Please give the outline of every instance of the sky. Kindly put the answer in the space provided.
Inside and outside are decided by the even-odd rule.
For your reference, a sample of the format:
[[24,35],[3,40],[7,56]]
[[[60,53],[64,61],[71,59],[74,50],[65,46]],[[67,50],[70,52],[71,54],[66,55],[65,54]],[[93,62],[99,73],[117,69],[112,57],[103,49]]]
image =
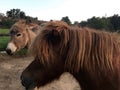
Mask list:
[[2,13],[6,14],[6,11],[10,11],[9,10],[14,8],[15,9],[21,9],[19,10],[24,11],[26,15],[34,17],[38,17],[39,20],[43,20],[47,21],[52,20],[61,20],[62,18],[63,17],[68,16],[71,22],[78,21],[85,21],[90,18],[94,16],[99,17],[103,17],[114,16],[112,15],[116,14],[120,15],[120,0],[0,0],[0,13]]

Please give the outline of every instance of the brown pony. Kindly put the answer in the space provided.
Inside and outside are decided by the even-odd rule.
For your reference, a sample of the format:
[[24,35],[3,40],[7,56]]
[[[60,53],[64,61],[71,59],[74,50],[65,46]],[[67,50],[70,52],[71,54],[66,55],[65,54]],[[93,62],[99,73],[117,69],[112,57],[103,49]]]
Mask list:
[[33,62],[22,72],[21,79],[23,86],[25,86],[27,90],[36,86],[39,87],[48,83],[53,80],[58,78],[63,72],[68,72],[72,74],[78,81],[80,85],[82,90],[120,90],[120,43],[118,35],[116,33],[112,33],[100,31],[93,30],[88,28],[77,28],[68,26],[66,23],[59,21],[48,22],[47,24],[41,32],[36,38],[32,44],[30,49],[35,58]]
[[10,33],[11,39],[8,44],[6,50],[6,52],[10,55],[16,52],[17,51],[18,51],[23,48],[25,47],[29,47],[29,46],[32,41],[36,36],[39,32],[40,30],[40,29],[39,25],[38,25],[34,23],[26,23],[28,22],[24,20],[20,20],[13,25],[12,26],[10,30]]

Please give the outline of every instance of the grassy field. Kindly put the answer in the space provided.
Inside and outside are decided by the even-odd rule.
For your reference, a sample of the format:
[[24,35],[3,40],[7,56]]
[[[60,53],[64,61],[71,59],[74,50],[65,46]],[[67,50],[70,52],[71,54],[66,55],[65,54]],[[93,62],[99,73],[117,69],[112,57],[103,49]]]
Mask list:
[[[6,48],[8,42],[10,38],[9,36],[0,36],[0,51],[4,51]],[[1,29],[0,27],[0,34],[8,34],[9,33],[9,29]]]
[[6,48],[8,42],[10,38],[9,36],[4,36],[0,37],[0,51],[4,51]]
[[0,27],[0,34],[8,34],[9,33],[9,29],[1,29]]

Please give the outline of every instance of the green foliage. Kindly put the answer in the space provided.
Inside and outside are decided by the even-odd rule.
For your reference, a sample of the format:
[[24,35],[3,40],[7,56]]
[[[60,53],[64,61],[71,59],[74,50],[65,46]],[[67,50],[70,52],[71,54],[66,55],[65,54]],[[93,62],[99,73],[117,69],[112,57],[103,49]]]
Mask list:
[[71,22],[68,16],[64,17],[62,17],[61,21],[63,21],[67,23],[69,25],[71,25]]
[[108,18],[109,19],[112,26],[112,29],[116,30],[120,30],[120,16],[116,15],[113,16]]
[[36,16],[35,18],[28,16],[25,15],[25,12],[24,12],[19,9],[10,9],[10,10],[6,12],[7,17],[3,15],[5,14],[1,13],[0,14],[0,27],[3,28],[10,28],[14,23],[20,19],[24,19],[28,21],[29,22],[38,22],[38,18]]
[[110,21],[107,19],[103,17],[104,18],[94,17],[90,18],[92,19],[88,19],[88,23],[87,21],[88,27],[89,27],[97,29],[104,29],[108,30],[109,29]]
[[[0,36],[0,51],[2,51],[6,49],[7,44],[10,39],[10,37],[8,36]],[[8,34],[9,33],[9,29],[0,29],[0,34]]]
[[0,36],[0,51],[4,51],[6,49],[8,42],[10,39],[11,38],[7,36],[6,38],[6,36],[2,36],[1,38]]
[[38,18],[37,17],[35,18],[28,16],[26,16],[25,19],[27,22],[28,23],[32,23],[30,22],[34,23],[37,23],[38,22]]
[[100,20],[101,24],[101,28],[99,29],[111,30],[112,24],[111,25],[110,20],[104,17],[103,16]]
[[[120,16],[118,15],[114,15],[110,17],[105,17],[99,18],[101,17],[95,17],[95,16],[91,18],[87,19],[87,21],[81,21],[80,23],[77,21],[75,21],[73,25],[75,26],[76,25],[80,27],[88,27],[101,30],[105,30],[113,32],[119,31],[120,29]],[[68,16],[64,17],[60,20],[63,21],[69,24],[70,25],[72,25],[70,20]]]
[[9,29],[1,29],[0,27],[0,34],[8,34],[9,33]]
[[[80,21],[82,22],[75,21],[73,25],[81,27],[88,27],[102,30],[105,29],[103,30],[108,30],[114,32],[119,31],[120,29],[120,16],[117,14],[114,15],[109,17],[101,17],[103,18],[99,17],[95,17],[95,16],[91,18],[87,19],[87,21]],[[10,28],[14,23],[20,19],[24,19],[28,21],[28,22],[32,22],[39,23],[39,21],[37,17],[33,18],[35,17],[27,16],[25,14],[25,12],[24,12],[19,9],[10,9],[10,10],[6,12],[7,17],[2,13],[0,13],[0,27],[5,28]],[[63,21],[70,25],[72,25],[72,24],[68,16],[64,16],[66,17],[62,17],[61,21]]]
[[25,48],[24,48],[19,51],[14,54],[16,55],[20,55],[20,56],[29,54],[27,53],[27,49]]
[[88,22],[86,21],[82,21],[79,23],[79,27],[87,27]]
[[75,26],[76,24],[78,27],[79,23],[78,20],[77,22],[76,20],[73,25]]
[[1,23],[0,21],[0,26],[3,28],[10,28],[15,22],[15,21],[11,19],[6,19],[8,20],[4,19],[3,19]]
[[101,29],[108,30],[113,32],[117,32],[115,31],[120,30],[120,16],[116,15],[114,15],[110,17],[101,17],[103,18],[97,17],[93,17],[89,19],[86,21],[81,21],[79,24],[79,26],[84,27],[89,27],[97,29]]
[[19,9],[11,9],[11,10],[6,12],[7,17],[10,17],[14,19],[15,18],[20,18],[24,19],[26,16],[24,12]]
[[102,22],[101,22],[99,17],[95,18],[97,17],[93,17],[90,19],[88,19],[88,27],[97,28],[95,29],[100,29],[102,26]]

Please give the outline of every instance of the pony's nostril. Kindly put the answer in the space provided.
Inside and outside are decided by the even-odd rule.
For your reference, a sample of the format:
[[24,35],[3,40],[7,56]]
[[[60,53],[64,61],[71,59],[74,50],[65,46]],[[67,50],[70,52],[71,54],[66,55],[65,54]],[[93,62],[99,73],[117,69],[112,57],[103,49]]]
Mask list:
[[8,55],[12,55],[12,51],[10,49],[6,49],[6,51]]
[[32,79],[21,76],[20,79],[21,77],[21,82],[23,86],[27,89],[31,87],[34,87],[35,85],[34,80]]

